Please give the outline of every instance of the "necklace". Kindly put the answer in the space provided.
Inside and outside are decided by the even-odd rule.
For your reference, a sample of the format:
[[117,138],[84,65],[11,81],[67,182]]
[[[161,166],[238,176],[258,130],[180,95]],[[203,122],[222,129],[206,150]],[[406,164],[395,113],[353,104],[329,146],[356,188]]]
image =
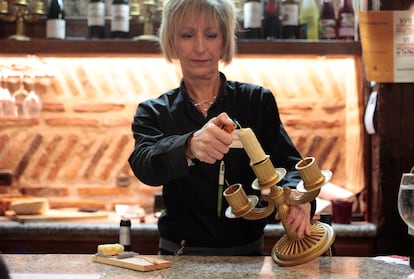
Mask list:
[[[215,96],[209,101],[207,100],[203,100],[199,102],[195,103],[193,99],[190,98],[191,101],[195,107],[201,110],[203,114],[207,114],[206,113],[211,106],[212,105],[213,105],[217,96]],[[207,106],[203,108],[200,106],[205,106],[203,105],[207,105]]]

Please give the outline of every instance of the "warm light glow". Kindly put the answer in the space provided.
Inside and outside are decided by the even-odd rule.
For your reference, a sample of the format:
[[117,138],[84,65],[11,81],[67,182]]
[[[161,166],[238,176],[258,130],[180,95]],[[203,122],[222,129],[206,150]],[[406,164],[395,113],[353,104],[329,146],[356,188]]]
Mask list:
[[[363,126],[361,122],[363,109],[362,100],[362,77],[360,56],[284,56],[280,55],[252,56],[243,55],[236,57],[230,65],[220,68],[230,80],[237,80],[261,85],[270,89],[276,98],[281,117],[287,131],[303,156],[314,156],[319,160],[321,169],[331,169],[334,174],[332,182],[353,192],[359,192],[364,184],[362,149]],[[157,97],[164,92],[178,86],[181,78],[181,71],[178,64],[169,64],[161,55],[148,57],[139,55],[130,57],[123,56],[119,57],[40,57],[40,64],[54,77],[38,80],[35,88],[44,106],[40,122],[40,128],[45,128],[42,119],[57,116],[56,108],[61,107],[64,114],[77,114],[73,109],[80,103],[97,104],[119,104],[125,107],[122,111],[114,111],[112,115],[105,114],[107,123],[112,121],[111,117],[130,120],[138,104],[145,99]],[[0,71],[17,64],[28,65],[33,62],[33,57],[17,56],[0,57]],[[18,84],[16,80],[6,80],[10,91],[16,90]],[[124,131],[129,132],[130,128],[127,124]]]

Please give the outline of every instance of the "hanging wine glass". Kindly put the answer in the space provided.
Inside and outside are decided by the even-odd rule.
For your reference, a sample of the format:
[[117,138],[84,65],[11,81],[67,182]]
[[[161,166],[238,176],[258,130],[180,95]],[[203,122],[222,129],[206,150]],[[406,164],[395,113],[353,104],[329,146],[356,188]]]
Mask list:
[[5,118],[14,118],[18,116],[17,112],[17,108],[14,99],[11,95],[9,90],[7,86],[7,78],[10,76],[5,72],[3,72],[1,76],[1,81],[0,94],[0,98],[1,116]]
[[[41,108],[42,110],[42,105],[40,99],[36,93],[35,92],[32,83],[31,88],[31,89],[28,95],[27,95],[23,101],[22,106],[23,115],[28,118],[37,118],[40,116]],[[31,76],[31,80],[35,78],[35,76]]]
[[24,84],[24,75],[25,74],[21,73],[19,75],[19,87],[14,93],[12,97],[16,105],[17,111],[17,116],[22,116],[24,115],[23,110],[23,105],[24,99],[28,96],[29,92],[25,89]]

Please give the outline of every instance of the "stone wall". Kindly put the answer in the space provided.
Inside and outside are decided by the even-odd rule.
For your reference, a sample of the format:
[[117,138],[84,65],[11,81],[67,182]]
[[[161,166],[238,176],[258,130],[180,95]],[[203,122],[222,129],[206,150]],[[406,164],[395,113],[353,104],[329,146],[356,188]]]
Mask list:
[[[117,203],[139,204],[148,210],[152,209],[153,193],[162,188],[145,186],[132,176],[127,160],[133,147],[133,140],[130,129],[132,117],[139,102],[148,98],[156,97],[163,92],[178,85],[181,74],[178,66],[169,64],[159,57],[126,57],[106,58],[96,57],[80,58],[72,57],[62,58],[44,57],[39,64],[53,77],[26,80],[25,86],[28,91],[33,87],[43,103],[42,112],[38,119],[18,118],[0,118],[0,169],[10,170],[14,176],[14,186],[0,186],[0,194],[20,194],[48,197],[52,207],[87,206],[110,209]],[[357,193],[363,188],[362,141],[363,134],[362,125],[361,99],[362,85],[359,60],[355,58],[333,57],[312,57],[300,59],[288,57],[258,58],[238,58],[229,66],[222,69],[228,78],[261,84],[271,89],[275,95],[285,126],[303,156],[316,156],[322,169],[329,169],[334,172],[333,183]],[[8,57],[0,59],[0,65],[28,64],[31,59],[23,57]],[[8,79],[4,84],[12,94],[18,87],[18,79]],[[126,186],[118,185],[129,176],[130,184]]]

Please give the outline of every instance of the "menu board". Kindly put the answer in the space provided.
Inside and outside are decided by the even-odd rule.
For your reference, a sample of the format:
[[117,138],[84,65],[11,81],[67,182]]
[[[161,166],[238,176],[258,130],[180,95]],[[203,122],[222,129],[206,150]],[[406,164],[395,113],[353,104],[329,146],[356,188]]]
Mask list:
[[414,82],[414,12],[409,10],[402,11],[359,11],[359,21],[360,35],[366,76],[369,81],[402,83],[409,82]]

